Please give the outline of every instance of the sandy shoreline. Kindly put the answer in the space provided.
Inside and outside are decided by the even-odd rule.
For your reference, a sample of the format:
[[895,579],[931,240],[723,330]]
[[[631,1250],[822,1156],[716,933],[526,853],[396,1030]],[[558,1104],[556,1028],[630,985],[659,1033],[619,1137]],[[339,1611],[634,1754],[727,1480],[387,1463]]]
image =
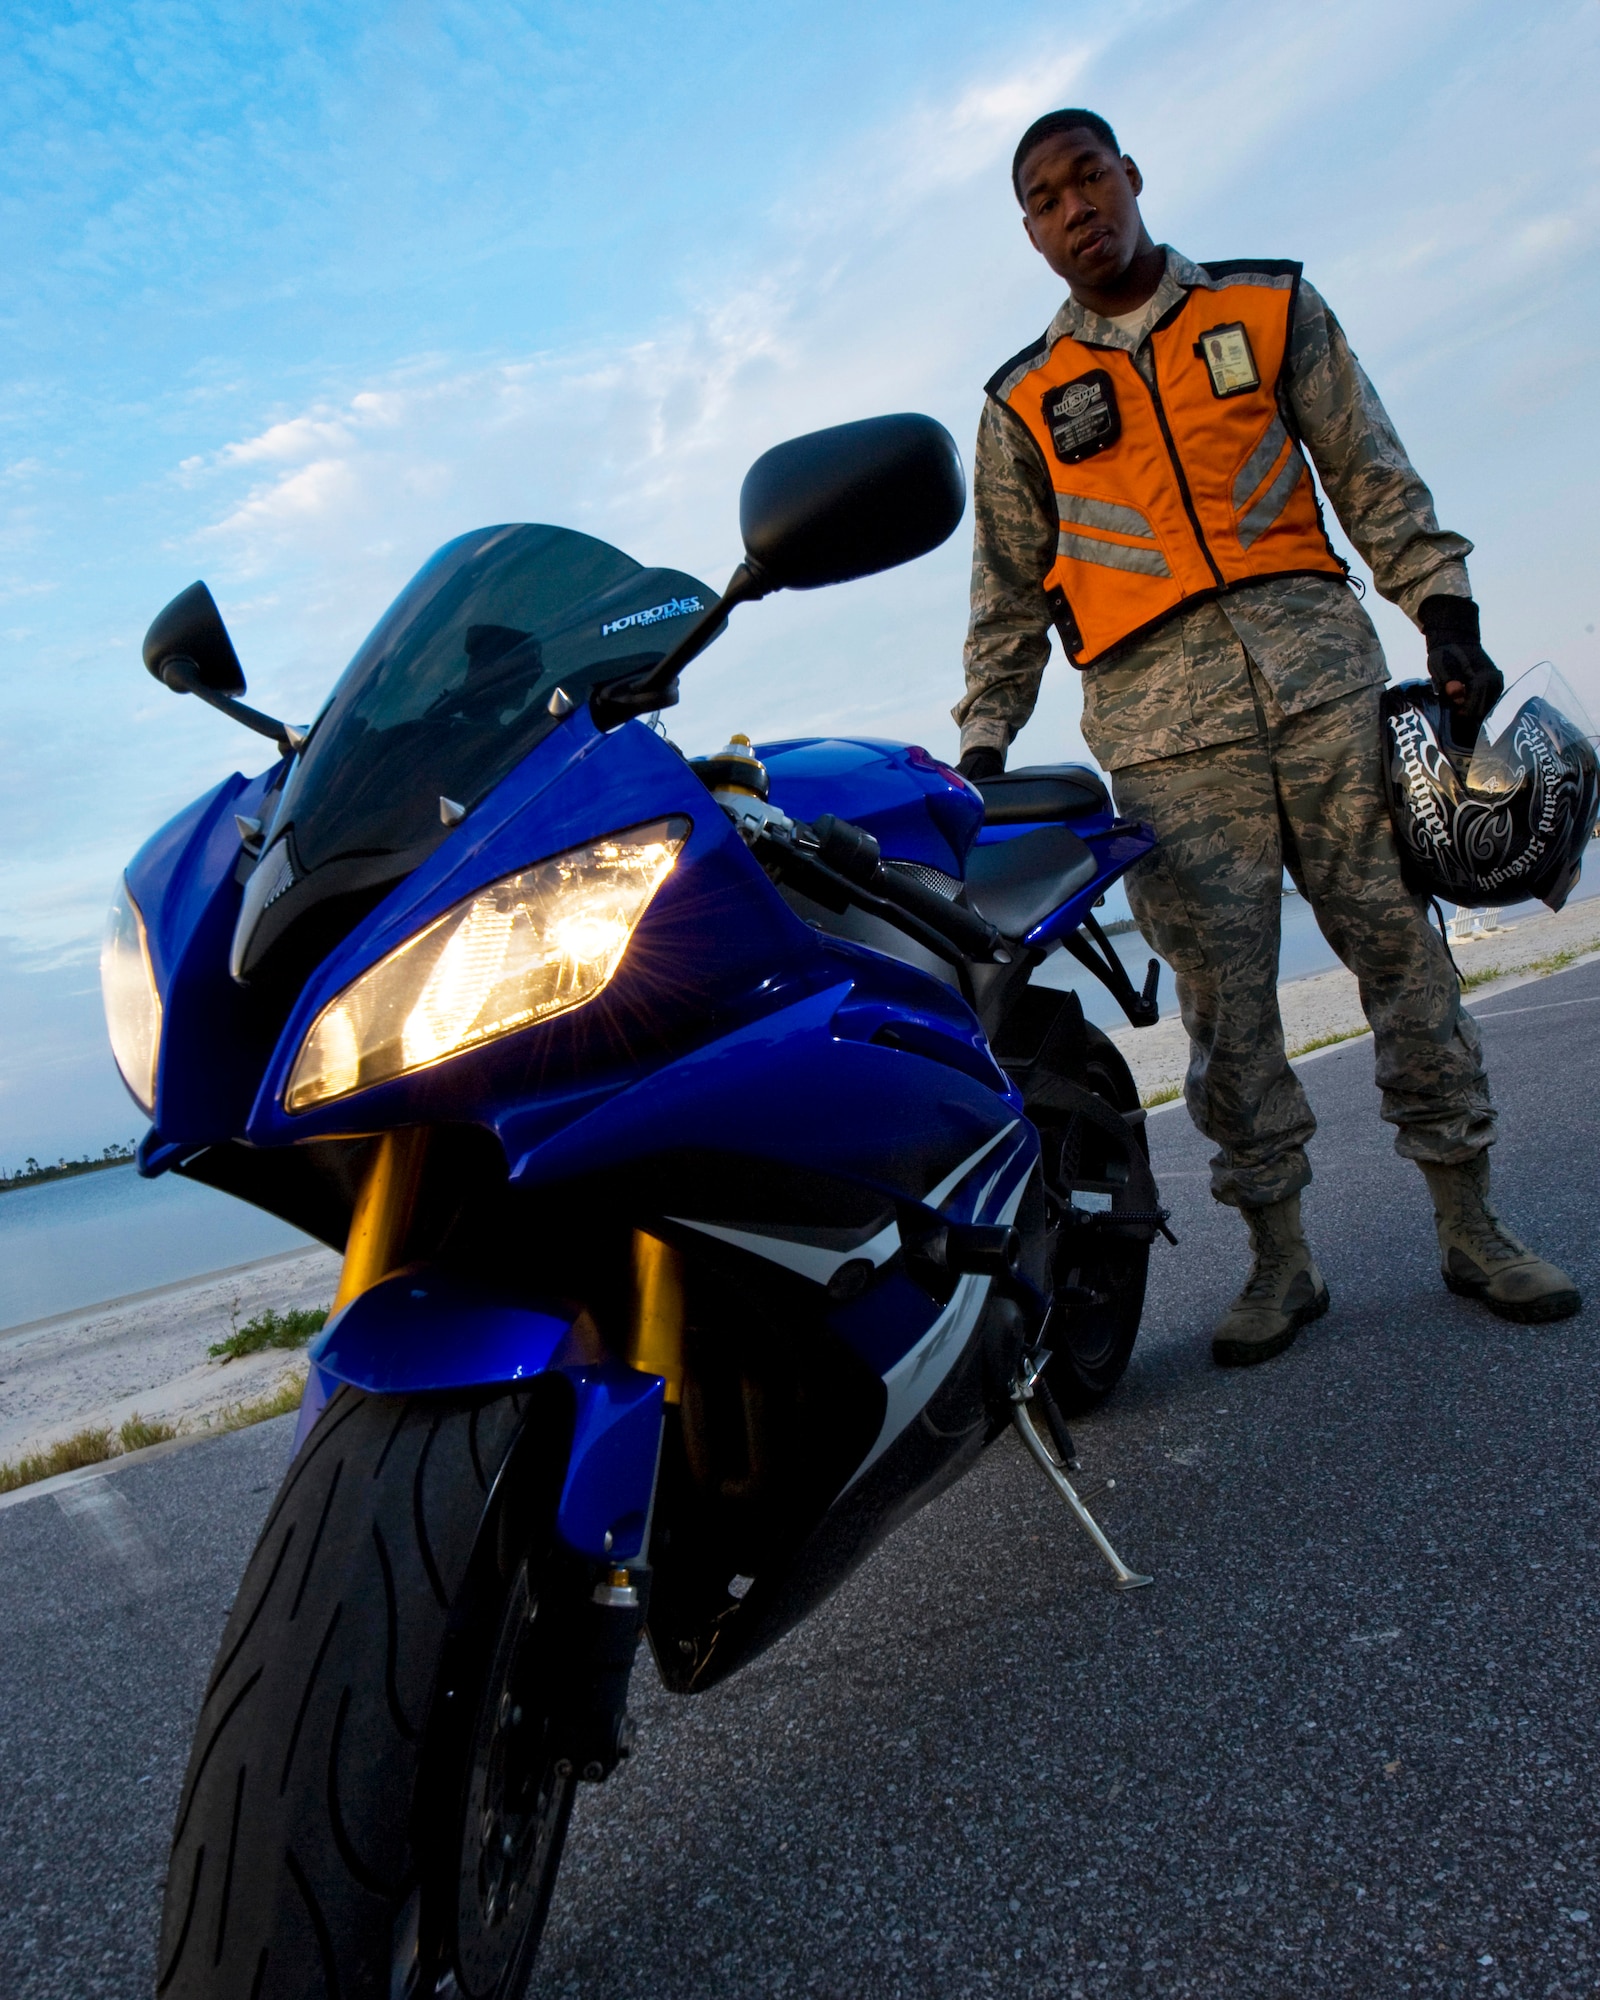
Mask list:
[[326,1248],[286,1253],[232,1270],[7,1330],[0,1338],[0,1460],[14,1460],[91,1424],[115,1428],[132,1415],[197,1428],[228,1405],[266,1394],[298,1360],[292,1352],[272,1351],[225,1363],[208,1359],[207,1347],[267,1308],[327,1307],[336,1285],[340,1259]]
[[[116,1427],[133,1414],[196,1429],[227,1406],[265,1394],[298,1362],[297,1356],[277,1350],[224,1364],[207,1358],[206,1347],[263,1310],[328,1306],[337,1282],[339,1258],[326,1249],[282,1253],[253,1263],[0,1332],[0,1460],[14,1460],[91,1424]],[[1519,969],[1556,954],[1600,950],[1599,897],[1559,914],[1524,918],[1515,925],[1454,949],[1464,974],[1503,973],[1473,990],[1473,1004],[1533,976]],[[1327,1039],[1366,1032],[1352,974],[1340,969],[1289,982],[1278,990],[1290,1054]],[[1121,1029],[1114,1034],[1146,1098],[1180,1087],[1188,1056],[1186,1039],[1175,1015],[1148,1030]]]
[[[1474,987],[1467,999],[1472,1008],[1506,986],[1529,976],[1519,970],[1536,961],[1567,952],[1586,953],[1600,948],[1600,898],[1589,898],[1560,913],[1530,916],[1473,942],[1451,945],[1461,972],[1468,979],[1489,971],[1505,975]],[[1367,1033],[1354,975],[1341,967],[1282,985],[1278,992],[1286,1044],[1291,1056],[1306,1050],[1308,1045]],[[1149,1029],[1119,1028],[1111,1036],[1129,1063],[1143,1099],[1181,1089],[1188,1059],[1187,1039],[1175,1010]]]

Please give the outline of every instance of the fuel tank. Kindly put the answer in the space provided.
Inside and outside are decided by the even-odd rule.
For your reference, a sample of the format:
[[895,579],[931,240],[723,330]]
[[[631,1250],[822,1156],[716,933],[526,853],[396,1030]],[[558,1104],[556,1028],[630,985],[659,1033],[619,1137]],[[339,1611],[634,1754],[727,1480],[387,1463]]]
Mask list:
[[770,777],[770,800],[795,819],[809,822],[827,812],[871,831],[887,859],[918,863],[959,879],[969,849],[983,821],[983,805],[975,789],[922,748],[885,740],[832,737],[785,740],[754,746]]

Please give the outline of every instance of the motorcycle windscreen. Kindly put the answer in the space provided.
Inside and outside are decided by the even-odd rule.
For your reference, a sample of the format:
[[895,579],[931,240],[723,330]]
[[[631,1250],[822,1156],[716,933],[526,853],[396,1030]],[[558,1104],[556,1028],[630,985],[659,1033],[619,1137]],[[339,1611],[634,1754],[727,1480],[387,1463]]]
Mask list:
[[408,585],[355,655],[321,714],[291,778],[277,823],[293,826],[295,854],[303,874],[345,856],[409,855],[442,837],[439,800],[442,796],[470,808],[491,791],[554,726],[549,699],[558,686],[582,702],[597,684],[654,666],[695,615],[716,602],[716,594],[684,572],[646,568],[599,539],[556,526],[510,525],[478,530],[443,546]]

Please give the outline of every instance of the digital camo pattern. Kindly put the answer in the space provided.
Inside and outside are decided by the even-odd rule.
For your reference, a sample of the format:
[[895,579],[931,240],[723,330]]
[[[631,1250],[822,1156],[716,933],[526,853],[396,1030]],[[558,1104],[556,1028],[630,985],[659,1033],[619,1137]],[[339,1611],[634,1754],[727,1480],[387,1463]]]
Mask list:
[[1421,893],[1475,906],[1500,906],[1538,895],[1559,909],[1600,811],[1600,776],[1593,747],[1552,704],[1537,698],[1524,703],[1493,749],[1475,755],[1465,780],[1438,741],[1438,702],[1425,682],[1394,689],[1383,700],[1384,779],[1407,882]]
[[[1373,625],[1346,585],[1315,576],[1250,585],[1184,611],[1084,672],[1084,736],[1109,771],[1249,737],[1256,724],[1246,653],[1289,715],[1387,679],[1387,670]],[[1440,528],[1428,493],[1336,320],[1314,289],[1301,282],[1292,327],[1284,414],[1304,443],[1331,506],[1385,595],[1411,614],[1428,594],[1471,595],[1464,560],[1472,544]],[[1005,751],[1033,711],[1051,644],[1042,580],[1055,558],[1059,529],[1050,474],[1026,427],[991,396],[980,417],[974,469],[974,551],[964,697],[953,711],[964,751],[981,745]],[[1148,332],[1186,289],[1213,282],[1203,270],[1169,248],[1163,281],[1137,324],[1125,331],[1067,299],[1049,331],[1129,353],[1149,377]]]
[[1312,1177],[1305,1149],[1316,1128],[1303,1088],[1287,1059],[1277,999],[1282,871],[1286,866],[1339,957],[1357,975],[1363,1009],[1373,1030],[1383,1117],[1397,1127],[1396,1151],[1421,1162],[1458,1164],[1493,1141],[1494,1121],[1477,1027],[1461,1004],[1456,973],[1423,901],[1403,883],[1379,767],[1378,690],[1364,689],[1301,714],[1287,715],[1258,678],[1256,725],[1249,738],[1123,769],[1114,777],[1118,810],[1153,823],[1161,844],[1125,877],[1131,909],[1148,944],[1172,966],[1191,1053],[1184,1096],[1195,1125],[1219,1147],[1211,1164],[1216,1199],[1241,1207],[1272,1203],[1300,1190]]

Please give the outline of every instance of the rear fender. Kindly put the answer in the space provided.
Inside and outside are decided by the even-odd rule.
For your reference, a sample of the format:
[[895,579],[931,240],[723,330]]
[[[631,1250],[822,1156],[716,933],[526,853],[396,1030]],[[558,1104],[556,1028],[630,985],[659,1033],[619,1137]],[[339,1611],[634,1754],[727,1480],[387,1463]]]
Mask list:
[[309,1376],[293,1449],[297,1452],[328,1401],[342,1383],[369,1394],[397,1397],[517,1387],[545,1377],[562,1380],[573,1397],[572,1442],[557,1513],[557,1532],[567,1547],[594,1560],[628,1561],[642,1553],[662,1435],[664,1396],[663,1378],[634,1371],[604,1353],[592,1324],[580,1308],[564,1305],[527,1306],[491,1297],[429,1268],[399,1272],[363,1293],[333,1318],[311,1344]]

